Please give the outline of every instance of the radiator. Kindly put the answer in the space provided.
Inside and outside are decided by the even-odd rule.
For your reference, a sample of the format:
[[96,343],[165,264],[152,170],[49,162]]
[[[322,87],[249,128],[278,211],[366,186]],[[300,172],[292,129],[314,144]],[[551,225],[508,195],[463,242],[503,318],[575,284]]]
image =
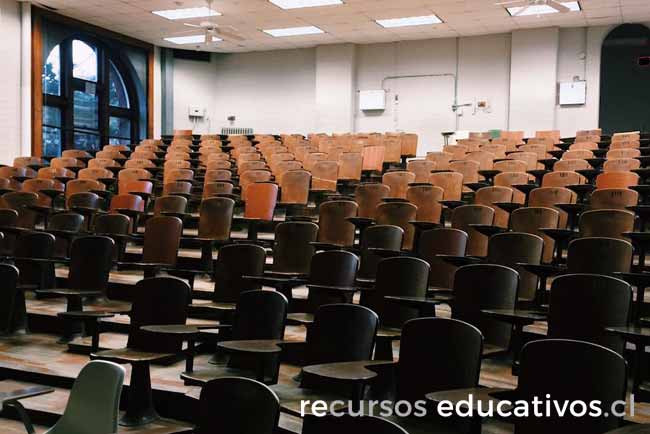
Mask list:
[[223,127],[221,130],[221,134],[224,135],[253,135],[254,133],[252,128],[227,127]]

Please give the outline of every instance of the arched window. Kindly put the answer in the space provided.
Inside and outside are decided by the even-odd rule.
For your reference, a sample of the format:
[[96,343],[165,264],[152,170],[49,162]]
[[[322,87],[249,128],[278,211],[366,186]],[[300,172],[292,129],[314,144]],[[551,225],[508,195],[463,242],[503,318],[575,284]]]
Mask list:
[[44,64],[42,80],[44,97],[43,114],[43,155],[50,156],[59,155],[63,149],[73,149],[96,150],[107,144],[132,143],[139,141],[138,133],[139,113],[132,80],[126,70],[125,60],[118,58],[107,48],[90,40],[75,37],[64,40],[50,51]]

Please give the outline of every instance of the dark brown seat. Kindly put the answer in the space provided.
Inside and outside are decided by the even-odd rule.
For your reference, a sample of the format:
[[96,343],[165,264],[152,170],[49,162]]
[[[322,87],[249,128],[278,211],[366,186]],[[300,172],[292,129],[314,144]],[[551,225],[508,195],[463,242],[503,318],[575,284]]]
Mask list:
[[454,209],[452,216],[451,224],[452,228],[462,230],[468,234],[468,242],[466,250],[466,254],[472,256],[487,256],[487,251],[488,237],[482,234],[470,226],[474,224],[492,225],[494,217],[494,209],[483,205],[464,205]]
[[[602,345],[620,354],[623,354],[624,342],[620,335],[607,333],[604,327],[621,327],[627,325],[632,294],[630,285],[624,281],[613,277],[594,274],[568,274],[555,278],[552,284],[549,308],[548,329],[548,337],[553,338],[575,339]],[[576,306],[580,311],[580,315],[576,315]]]
[[544,241],[544,246],[542,260],[545,263],[549,263],[553,260],[554,243],[553,239],[549,237],[540,230],[542,228],[558,228],[559,218],[559,212],[553,208],[543,207],[525,207],[512,211],[510,219],[511,229],[516,232],[520,232],[532,234],[542,237]]
[[361,284],[368,283],[372,284],[376,275],[378,263],[385,257],[385,253],[389,254],[392,250],[394,256],[399,256],[402,244],[404,230],[398,226],[392,225],[375,225],[365,229],[363,236],[360,241],[359,249],[360,255],[360,266],[357,275],[357,282]]
[[16,241],[15,250],[10,253],[15,256],[14,263],[20,272],[19,277],[19,285],[26,288],[42,289],[55,287],[55,272],[53,263],[46,261],[40,261],[39,259],[50,260],[54,250],[55,237],[51,234],[44,232],[26,232],[19,235]]
[[517,291],[519,276],[517,272],[511,268],[494,264],[474,264],[460,267],[455,274],[453,291],[454,297],[452,308],[452,318],[467,322],[477,327],[482,333],[485,339],[483,351],[484,355],[502,353],[509,347],[512,331],[512,326],[481,314],[481,310],[490,309],[514,309],[517,298]]
[[178,325],[185,324],[187,317],[187,306],[191,298],[189,285],[181,280],[170,277],[160,277],[141,280],[136,285],[131,313],[127,347],[122,349],[101,351],[91,355],[91,358],[131,364],[132,368],[130,385],[126,411],[119,423],[124,426],[140,426],[154,421],[160,418],[153,407],[150,378],[150,362],[164,359],[181,352],[181,341],[172,337],[145,332],[140,328],[149,325]]
[[181,221],[186,215],[187,205],[188,201],[185,197],[174,195],[168,195],[166,196],[161,196],[155,199],[154,204],[154,216],[173,216],[181,218]]
[[27,316],[24,293],[22,289],[18,288],[18,281],[19,271],[15,266],[7,264],[0,264],[0,276],[3,286],[0,292],[0,335],[4,336],[13,334],[17,332],[26,330],[27,326]]
[[197,434],[210,434],[221,431],[229,433],[248,434],[272,434],[276,432],[279,419],[280,408],[278,398],[274,392],[262,383],[246,378],[230,377],[232,378],[221,378],[210,381],[202,389],[198,406],[197,425],[193,431]]
[[459,229],[445,228],[425,231],[422,233],[417,254],[430,265],[429,286],[436,288],[453,288],[453,278],[457,267],[441,259],[438,255],[464,256],[466,252],[466,248],[468,239],[467,233]]
[[[524,346],[521,355],[521,367],[515,399],[520,399],[531,403],[534,398],[549,395],[557,402],[600,402],[599,408],[609,409],[615,401],[624,401],[626,390],[626,362],[620,355],[606,348],[592,343],[561,339],[549,339],[531,342]],[[515,418],[515,434],[545,434],[604,433],[619,426],[622,418],[611,413],[598,417],[574,417],[569,414],[559,415],[553,407],[550,417],[537,417]],[[569,316],[576,317],[573,311]]]
[[376,223],[383,225],[393,225],[401,227],[404,231],[402,248],[406,250],[411,250],[413,246],[415,230],[414,226],[410,222],[415,221],[418,208],[414,204],[407,202],[390,202],[386,203],[382,203],[377,206],[376,217]]
[[127,269],[139,269],[144,270],[145,277],[154,277],[162,268],[174,268],[176,265],[179,246],[182,233],[182,222],[178,217],[164,216],[148,218],[145,226],[144,241],[140,262],[124,261],[118,263],[118,268]]
[[608,237],[612,238],[625,239],[622,233],[632,231],[634,227],[635,215],[631,212],[623,210],[611,209],[601,209],[583,212],[580,217],[579,224],[579,229],[581,237]]
[[241,293],[250,290],[259,289],[259,283],[244,278],[244,276],[254,276],[259,277],[263,276],[266,253],[263,247],[253,244],[229,244],[221,248],[214,268],[214,290],[211,303],[203,303],[190,305],[193,311],[204,311],[218,319],[227,318],[233,311]]
[[4,207],[12,209],[18,212],[18,218],[15,225],[20,228],[30,229],[34,229],[37,217],[37,213],[31,210],[29,207],[37,204],[38,200],[38,196],[36,193],[24,192],[12,192],[3,194],[0,201]]
[[355,226],[347,220],[348,218],[357,216],[358,207],[356,202],[345,200],[332,200],[321,203],[319,209],[319,219],[318,248],[326,247],[331,248],[348,247],[354,245],[354,240]]
[[395,423],[375,416],[351,416],[346,414],[339,416],[327,415],[322,417],[318,417],[313,415],[306,415],[303,422],[303,434],[329,434],[335,432],[348,433],[357,432],[379,434],[408,434],[405,430]]
[[74,238],[78,236],[83,227],[85,218],[81,215],[73,212],[66,212],[53,215],[49,219],[46,231],[53,234],[56,239],[53,256],[60,258],[65,258],[69,257],[71,244]]
[[130,224],[130,220],[128,216],[121,214],[106,214],[102,215],[99,215],[95,220],[94,230],[97,235],[105,235],[113,239],[115,243],[113,254],[113,260],[117,261],[122,260],[127,242],[128,238]]
[[401,329],[405,321],[418,317],[419,313],[418,309],[385,302],[384,296],[426,297],[429,273],[429,266],[426,261],[412,257],[394,257],[381,260],[378,265],[374,289],[366,291],[362,291],[360,303],[369,308],[379,315],[380,323],[375,358],[381,360],[393,360],[392,340],[399,339]]
[[[273,291],[254,290],[242,292],[239,297],[232,321],[232,326],[230,330],[220,325],[219,333],[228,336],[222,340],[261,340],[265,339],[280,340],[284,338],[285,324],[288,306],[287,300],[281,293]],[[229,376],[241,376],[249,378],[255,378],[267,384],[273,384],[277,383],[279,371],[279,359],[277,354],[262,356],[263,360],[253,359],[243,354],[230,354],[225,366],[186,372],[181,375],[186,384],[197,384],[202,385],[213,379]],[[260,373],[260,364],[264,366]]]

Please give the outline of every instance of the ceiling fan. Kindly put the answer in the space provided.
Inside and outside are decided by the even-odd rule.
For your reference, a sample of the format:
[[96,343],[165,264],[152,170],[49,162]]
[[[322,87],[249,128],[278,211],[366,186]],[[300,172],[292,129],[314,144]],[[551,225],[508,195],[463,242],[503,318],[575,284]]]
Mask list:
[[[214,41],[213,38],[219,38],[219,39],[231,42],[233,41],[237,42],[245,40],[244,38],[237,34],[235,27],[228,25],[221,25],[213,21],[212,22],[209,17],[205,21],[201,21],[199,24],[183,23],[184,26],[203,30],[205,34],[205,40],[204,45],[209,46],[214,44],[219,41]],[[174,33],[178,35],[196,33],[197,30],[187,30],[189,31]],[[213,0],[206,0],[208,9],[212,11]]]
[[522,7],[516,13],[511,16],[515,17],[521,15],[526,11],[531,8],[537,6],[547,6],[561,13],[571,12],[571,9],[564,5],[558,1],[554,0],[513,0],[497,3],[495,4],[500,6],[515,7]]

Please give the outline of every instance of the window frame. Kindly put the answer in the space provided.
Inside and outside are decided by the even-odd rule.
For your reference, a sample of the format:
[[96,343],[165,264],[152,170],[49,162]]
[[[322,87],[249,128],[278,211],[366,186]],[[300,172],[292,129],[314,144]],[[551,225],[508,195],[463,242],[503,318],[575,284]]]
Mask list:
[[[114,53],[102,42],[83,34],[75,34],[59,42],[60,95],[47,94],[41,89],[43,106],[55,107],[61,109],[61,127],[42,123],[42,127],[59,128],[61,132],[61,151],[74,148],[74,142],[75,133],[95,135],[99,136],[99,148],[109,143],[111,139],[129,139],[133,144],[139,141],[140,110],[136,87],[121,58]],[[76,127],[74,123],[74,90],[83,90],[87,82],[95,86],[95,91],[98,101],[98,130]],[[97,82],[92,82],[73,76],[73,40],[79,40],[96,50],[97,60]],[[111,62],[115,65],[115,69],[120,75],[121,81],[124,85],[129,103],[129,108],[110,106],[110,80]],[[115,137],[110,135],[110,117],[117,117],[129,119],[130,123],[130,137]],[[45,53],[44,56],[45,62],[50,53]]]

